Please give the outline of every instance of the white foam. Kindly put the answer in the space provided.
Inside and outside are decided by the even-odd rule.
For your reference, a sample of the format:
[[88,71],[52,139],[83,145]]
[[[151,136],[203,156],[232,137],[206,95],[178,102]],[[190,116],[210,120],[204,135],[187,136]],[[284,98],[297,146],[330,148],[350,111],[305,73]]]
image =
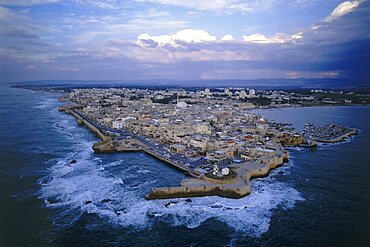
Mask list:
[[[216,218],[233,228],[248,235],[257,237],[268,230],[273,210],[278,208],[287,209],[292,208],[296,202],[303,200],[299,192],[285,183],[276,180],[273,176],[263,179],[257,179],[252,181],[253,189],[252,194],[244,198],[238,200],[215,197],[191,198],[191,203],[185,199],[175,199],[147,201],[143,198],[143,191],[148,191],[148,188],[154,187],[157,181],[149,176],[145,181],[137,181],[133,184],[127,184],[125,180],[135,178],[135,169],[139,174],[146,170],[133,166],[126,167],[122,166],[125,176],[118,177],[102,169],[99,160],[93,157],[92,152],[83,151],[72,157],[77,157],[77,163],[67,166],[65,161],[71,159],[71,154],[66,155],[66,160],[60,160],[51,168],[52,180],[42,187],[41,197],[45,199],[52,198],[52,202],[47,203],[46,207],[61,207],[68,211],[77,211],[73,214],[65,212],[68,215],[72,214],[72,218],[82,212],[94,213],[114,223],[122,226],[139,228],[148,227],[157,219],[167,222],[175,226],[184,225],[190,228],[196,228],[209,218]],[[107,165],[119,165],[112,162]],[[106,202],[101,202],[105,199],[110,199]],[[290,169],[283,166],[281,169]],[[90,142],[86,142],[82,147]]]
[[50,95],[45,95],[39,102],[37,105],[33,106],[34,109],[47,109],[51,107],[49,106],[55,105],[57,103],[54,97],[50,97]]

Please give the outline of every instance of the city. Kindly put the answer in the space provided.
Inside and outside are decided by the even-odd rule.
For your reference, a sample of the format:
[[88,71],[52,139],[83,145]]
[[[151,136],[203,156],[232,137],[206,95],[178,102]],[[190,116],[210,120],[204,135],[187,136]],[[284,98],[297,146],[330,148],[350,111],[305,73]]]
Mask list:
[[370,0],[187,0],[0,0],[0,247],[37,246],[60,247],[89,246],[170,247],[309,246],[368,247],[370,242],[370,155],[370,29]]
[[[99,89],[72,89],[68,95],[59,99],[70,103],[66,106],[58,108],[75,116],[81,124],[83,123],[98,135],[102,141],[94,144],[93,149],[97,152],[110,152],[143,151],[183,171],[193,178],[183,180],[180,187],[171,187],[155,188],[145,198],[150,199],[156,199],[216,195],[233,198],[239,198],[251,193],[250,181],[252,177],[266,176],[270,170],[288,161],[289,155],[284,146],[297,146],[315,148],[317,144],[315,140],[324,142],[319,137],[323,131],[315,130],[315,136],[306,136],[309,132],[314,132],[314,126],[305,134],[297,132],[288,124],[265,119],[248,111],[256,107],[253,103],[243,101],[258,98],[254,89],[235,91],[234,93],[227,88],[215,93],[208,88],[195,92],[175,89],[165,90],[131,89],[121,88]],[[331,133],[332,142],[341,141],[346,137],[356,134],[356,130],[338,132],[335,124],[325,128],[326,134]],[[286,97],[287,92],[279,92]]]

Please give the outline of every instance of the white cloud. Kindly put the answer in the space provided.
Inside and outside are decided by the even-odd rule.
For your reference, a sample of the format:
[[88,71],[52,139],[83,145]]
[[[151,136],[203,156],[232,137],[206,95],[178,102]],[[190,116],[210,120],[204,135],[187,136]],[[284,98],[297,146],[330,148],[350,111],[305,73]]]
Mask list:
[[234,40],[233,36],[230,34],[226,34],[228,35],[224,35],[221,39],[221,41],[230,41]]
[[270,38],[268,38],[262,34],[258,33],[250,35],[249,36],[243,35],[243,41],[253,43],[265,44],[278,43],[283,43],[286,41],[284,37],[281,36],[283,35],[275,35],[274,37]]
[[293,41],[304,38],[303,37],[303,32],[299,32],[290,36],[283,33],[278,33],[274,36],[270,38],[269,38],[262,34],[258,33],[247,36],[245,35],[241,36],[243,37],[243,41],[251,43],[266,44],[273,44],[284,43],[289,41]]
[[174,46],[177,46],[176,41],[183,41],[188,43],[193,42],[197,43],[198,42],[216,41],[216,37],[211,35],[207,32],[203,30],[184,29],[176,33],[171,35],[167,35],[151,36],[147,33],[140,34],[137,39],[137,44],[141,46],[145,46],[145,41],[152,41],[156,42],[159,46],[164,46],[162,45],[170,44]]
[[260,43],[275,43],[277,42],[272,39],[270,39],[263,35],[264,34],[257,33],[256,34],[248,35],[250,36],[243,35],[243,39],[245,42]]
[[329,16],[325,18],[325,21],[328,22],[332,21],[352,11],[358,7],[360,5],[361,1],[345,1],[340,4],[333,10]]
[[303,37],[303,32],[299,32],[297,33],[292,35],[291,38],[294,39],[302,39]]

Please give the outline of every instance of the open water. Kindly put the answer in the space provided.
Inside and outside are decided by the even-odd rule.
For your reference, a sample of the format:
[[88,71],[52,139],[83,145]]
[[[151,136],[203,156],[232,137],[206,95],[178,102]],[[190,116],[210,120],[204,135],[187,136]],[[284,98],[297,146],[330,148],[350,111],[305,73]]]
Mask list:
[[146,201],[143,196],[156,186],[178,185],[184,177],[182,173],[143,153],[94,154],[90,146],[98,140],[87,128],[78,125],[73,117],[57,111],[59,104],[56,94],[9,88],[3,84],[0,90],[0,246],[246,246],[370,246],[370,107],[329,107],[291,108],[253,111],[267,118],[291,123],[300,130],[306,122],[321,124],[332,122],[359,129],[360,134],[343,143],[331,145],[320,145],[317,150],[296,148],[290,149],[290,162],[272,172],[269,177],[252,180],[253,193],[249,196],[238,200],[215,197]]

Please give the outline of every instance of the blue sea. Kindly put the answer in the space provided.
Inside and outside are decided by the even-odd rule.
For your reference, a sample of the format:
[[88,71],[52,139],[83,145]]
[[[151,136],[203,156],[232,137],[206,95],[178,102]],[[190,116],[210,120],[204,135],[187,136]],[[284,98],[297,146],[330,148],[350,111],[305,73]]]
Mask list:
[[370,107],[326,107],[292,108],[252,111],[267,118],[290,123],[300,131],[306,121],[316,124],[335,123],[359,129],[358,135],[342,143],[330,145],[320,145],[317,150],[298,148],[289,149],[291,160],[282,167],[274,170],[268,177],[252,180],[252,194],[239,200],[214,197],[146,201],[143,196],[154,187],[178,185],[185,175],[169,166],[143,153],[95,154],[90,146],[99,140],[86,128],[78,125],[73,117],[56,110],[61,105],[56,94],[11,88],[2,84],[0,91],[0,246],[370,246]]

